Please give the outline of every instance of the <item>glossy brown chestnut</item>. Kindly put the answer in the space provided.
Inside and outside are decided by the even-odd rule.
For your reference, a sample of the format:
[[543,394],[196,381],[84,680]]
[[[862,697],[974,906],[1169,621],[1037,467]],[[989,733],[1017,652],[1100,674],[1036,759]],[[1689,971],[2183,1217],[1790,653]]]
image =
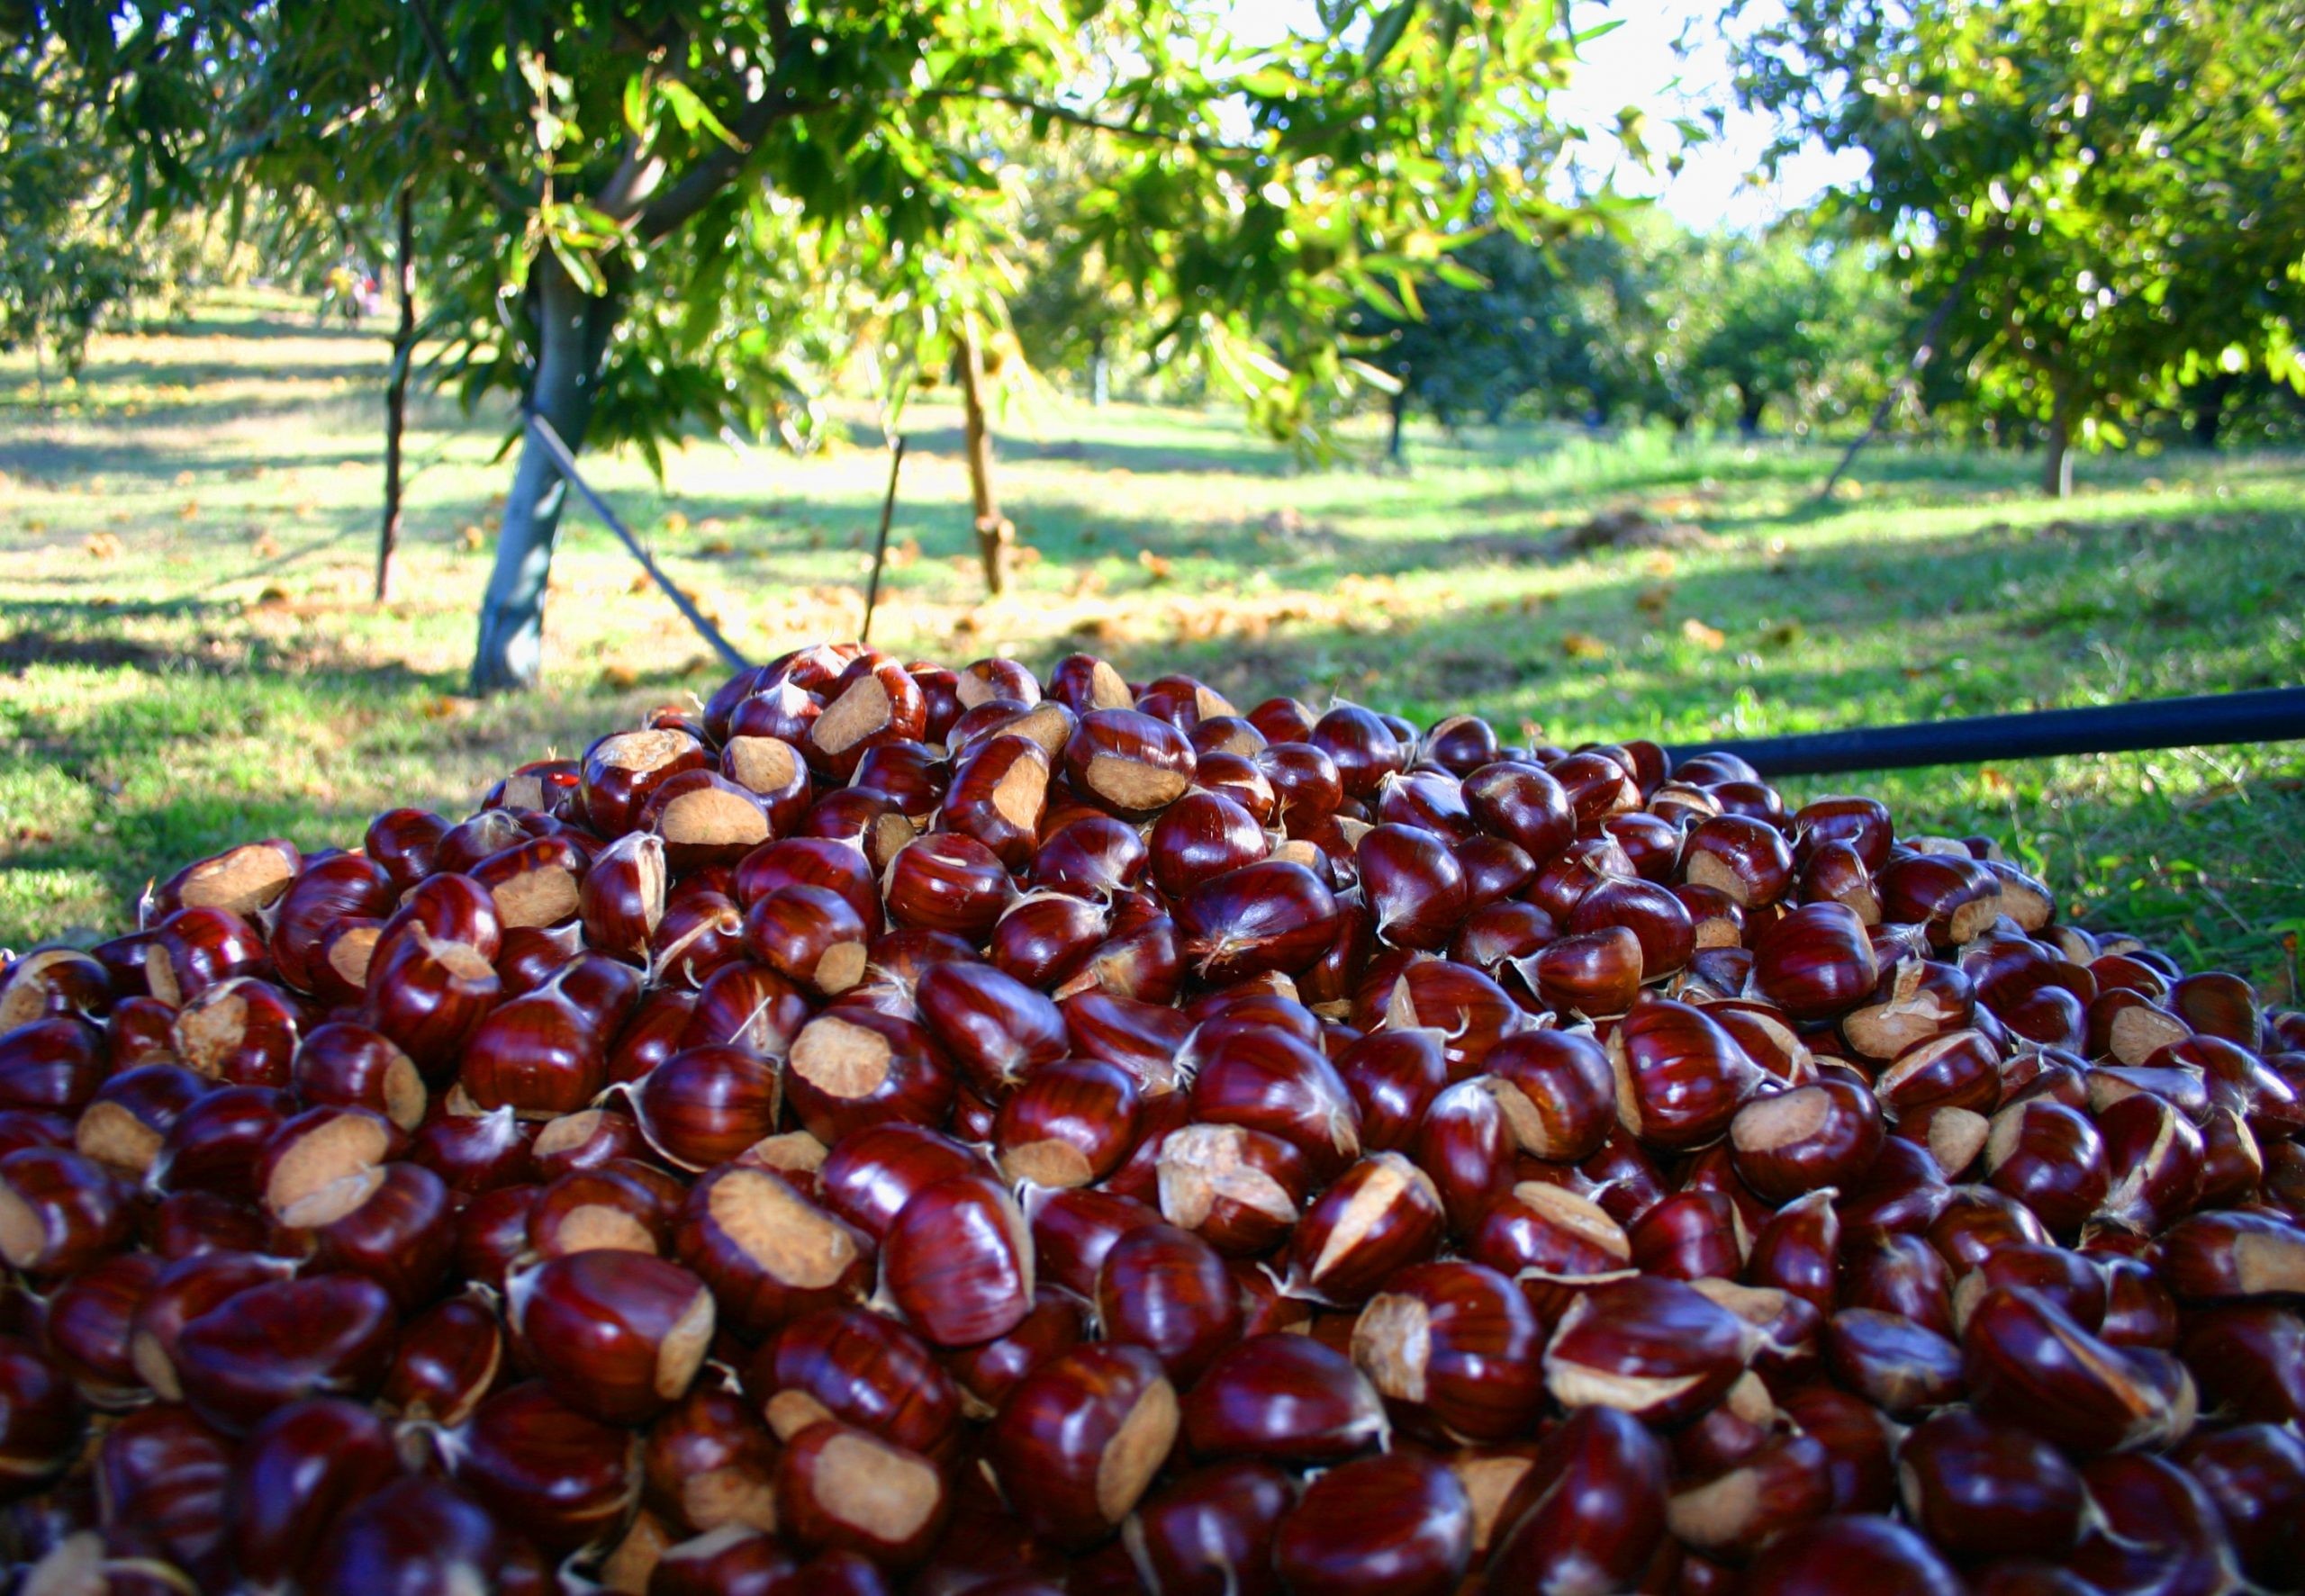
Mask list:
[[715,1321],[713,1295],[691,1271],[650,1255],[615,1249],[567,1254],[510,1274],[506,1285],[508,1324],[522,1350],[553,1393],[576,1410],[610,1424],[633,1424],[651,1419],[686,1393],[710,1347]]
[[805,1312],[863,1298],[871,1285],[872,1244],[861,1232],[814,1204],[773,1173],[731,1164],[714,1170],[691,1188],[679,1212],[673,1237],[676,1256],[710,1288],[723,1323],[748,1339],[766,1335]]
[[965,1174],[948,1177],[911,1195],[890,1225],[882,1242],[881,1291],[924,1339],[939,1347],[962,1347],[991,1339],[1013,1329],[1031,1309],[1034,1294],[1034,1246],[1025,1217],[1007,1194],[983,1175]]
[[1378,1443],[1388,1432],[1382,1399],[1345,1355],[1309,1337],[1282,1333],[1252,1336],[1223,1351],[1184,1396],[1181,1406],[1185,1439],[1194,1456],[1204,1460],[1253,1456],[1282,1464],[1319,1465],[1344,1461]]

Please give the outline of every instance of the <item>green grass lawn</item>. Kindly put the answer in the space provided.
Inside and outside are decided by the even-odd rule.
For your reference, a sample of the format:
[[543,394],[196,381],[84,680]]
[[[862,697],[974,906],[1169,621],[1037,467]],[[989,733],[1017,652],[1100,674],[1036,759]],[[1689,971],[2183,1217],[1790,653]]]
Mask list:
[[[1681,445],[1648,434],[1601,444],[1559,429],[1411,430],[1411,474],[1376,474],[1357,460],[1306,470],[1221,413],[1045,401],[1006,419],[1003,493],[1035,556],[1014,594],[985,604],[972,558],[956,410],[917,407],[876,642],[953,662],[1004,651],[1040,666],[1077,647],[1104,653],[1133,673],[1191,670],[1246,704],[1267,694],[1342,695],[1421,720],[1462,708],[1559,740],[1764,734],[2305,681],[2305,456],[2194,456],[2084,461],[2079,497],[2061,506],[2031,497],[2026,458],[1879,448],[1830,508],[1809,505],[1830,455],[1793,443]],[[435,399],[416,406],[405,558],[392,603],[369,601],[381,463],[382,336],[315,328],[300,306],[242,295],[167,333],[99,340],[84,383],[41,411],[23,358],[0,363],[0,942],[97,936],[129,924],[144,882],[236,837],[351,843],[369,813],[404,801],[459,812],[495,772],[554,749],[563,753],[718,680],[708,654],[606,532],[580,517],[565,531],[548,612],[549,690],[492,703],[459,697],[506,464],[502,413],[469,418]],[[2241,969],[2292,1001],[2305,910],[2305,746],[2285,744],[1788,781],[1790,799],[1839,788],[1880,792],[1909,827],[1996,834],[2093,924],[2137,930],[2183,960]],[[856,629],[886,457],[859,446],[804,460],[701,440],[669,458],[662,485],[633,457],[588,460],[588,471],[681,581],[754,655]],[[1693,547],[1571,554],[1568,534],[1599,511],[1634,507],[1704,529]]]

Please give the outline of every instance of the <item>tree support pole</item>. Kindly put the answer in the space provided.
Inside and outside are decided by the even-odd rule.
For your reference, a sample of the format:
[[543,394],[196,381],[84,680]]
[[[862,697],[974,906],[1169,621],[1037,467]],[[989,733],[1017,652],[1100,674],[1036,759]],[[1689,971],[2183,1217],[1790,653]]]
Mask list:
[[1984,249],[1974,253],[1928,320],[1905,371],[1900,374],[1876,407],[1864,432],[1852,441],[1814,500],[1819,504],[1826,503],[1859,454],[1882,429],[1899,400],[1916,383],[1920,374],[1933,357],[1944,324],[1984,261]]
[[898,491],[899,474],[908,443],[901,434],[892,434],[890,438],[890,460],[888,483],[879,525],[863,616],[858,641],[869,644]]
[[407,387],[415,336],[413,301],[412,184],[404,180],[397,196],[397,275],[399,321],[393,345],[393,363],[386,396],[386,447],[384,509],[375,586],[375,602],[387,603],[402,519],[402,464]]
[[1893,769],[2154,749],[2305,740],[2305,688],[2284,688],[1744,740],[1692,740],[1668,751],[1670,763],[1706,751],[1731,753],[1748,761],[1763,777]]
[[622,543],[680,612],[732,670],[744,670],[750,663],[655,563],[637,539],[597,492],[577,473],[574,458],[565,443],[544,416],[531,412],[528,418],[529,437],[539,445],[564,479]]

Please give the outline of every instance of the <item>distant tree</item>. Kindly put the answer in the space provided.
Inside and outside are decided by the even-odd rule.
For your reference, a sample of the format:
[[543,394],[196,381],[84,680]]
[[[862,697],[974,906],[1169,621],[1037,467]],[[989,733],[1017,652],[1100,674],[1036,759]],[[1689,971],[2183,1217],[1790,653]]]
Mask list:
[[1877,382],[1865,374],[1878,368],[1885,353],[1874,273],[1862,257],[1867,251],[1792,225],[1753,238],[1729,238],[1712,246],[1707,316],[1710,326],[1688,354],[1689,365],[1698,384],[1726,389],[1733,398],[1735,426],[1748,437],[1758,433],[1767,407],[1777,402],[1800,424],[1844,412]]
[[103,322],[125,312],[136,298],[159,285],[158,262],[122,222],[120,194],[94,112],[71,58],[45,41],[0,38],[0,351],[28,347],[33,353],[41,403],[46,403],[51,365],[68,377],[80,368],[89,338]]
[[2069,491],[2072,447],[2121,444],[2129,428],[2191,380],[2253,369],[2305,385],[2295,336],[2305,313],[2305,100],[2296,91],[2305,0],[2187,0],[2120,6],[2038,0],[1942,6],[1889,0],[1792,0],[1742,37],[1740,93],[1785,120],[1787,149],[1807,138],[1867,156],[1870,170],[1846,206],[1849,220],[1895,247],[1914,306],[1932,305],[1961,285],[1952,337],[1985,410],[2013,410],[2042,428],[2044,491]]
[[[511,390],[574,447],[629,439],[649,453],[696,423],[766,429],[803,416],[818,356],[900,297],[926,338],[977,336],[1008,278],[999,227],[1012,152],[1062,130],[1089,134],[1102,158],[1077,223],[1105,270],[1165,342],[1197,347],[1265,428],[1299,428],[1357,371],[1338,328],[1344,307],[1424,275],[1480,203],[1505,216],[1550,211],[1541,175],[1492,158],[1511,131],[1539,122],[1573,50],[1549,8],[1472,0],[1315,0],[1305,31],[1252,49],[1234,37],[1234,9],[1163,0],[658,0],[595,7],[501,0],[16,0],[34,36],[63,43],[101,87],[104,121],[132,193],[195,203],[249,185],[326,193],[378,214],[412,176],[432,211],[423,281],[458,340],[452,372],[466,391]],[[546,454],[524,446],[509,493],[479,626],[472,682],[484,691],[531,684],[540,670],[543,604],[565,490]]]

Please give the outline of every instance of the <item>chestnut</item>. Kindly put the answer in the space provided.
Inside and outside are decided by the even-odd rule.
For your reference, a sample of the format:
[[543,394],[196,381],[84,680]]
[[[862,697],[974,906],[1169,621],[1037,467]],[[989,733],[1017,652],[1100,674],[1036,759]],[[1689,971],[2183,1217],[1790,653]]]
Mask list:
[[1041,1367],[1013,1390],[987,1435],[987,1460],[1022,1520],[1033,1532],[1074,1552],[1090,1547],[1119,1528],[1169,1456],[1179,1428],[1179,1401],[1156,1357],[1138,1346],[1098,1344],[1078,1347]]
[[305,1279],[273,1280],[252,1285],[184,1324],[176,1335],[173,1366],[187,1402],[203,1420],[230,1434],[243,1434],[274,1409],[305,1397],[333,1394],[366,1397],[381,1383],[388,1364],[396,1321],[393,1300],[383,1286],[358,1275],[333,1274]]
[[1826,1079],[1789,1090],[1752,1098],[1738,1109],[1729,1126],[1730,1158],[1740,1177],[1764,1198],[1782,1202],[1826,1186],[1852,1188],[1871,1168],[1885,1137],[1880,1105],[1873,1092],[1844,1079]]
[[370,1409],[336,1398],[313,1398],[278,1409],[250,1432],[240,1449],[226,1494],[227,1542],[240,1576],[266,1586],[287,1582],[309,1572],[330,1530],[344,1513],[401,1475],[389,1426]]
[[728,1164],[714,1170],[691,1188],[680,1209],[674,1233],[675,1255],[710,1287],[728,1326],[748,1338],[763,1335],[814,1309],[863,1297],[872,1274],[870,1240],[818,1206],[773,1173]]
[[895,1216],[882,1241],[880,1289],[924,1338],[938,1347],[962,1347],[990,1339],[1012,1330],[1031,1309],[1034,1294],[1034,1246],[1025,1218],[1007,1194],[983,1175],[963,1174],[947,1177],[914,1194]]
[[1572,1301],[1547,1346],[1542,1363],[1549,1391],[1566,1406],[1612,1405],[1651,1422],[1670,1423],[1694,1417],[1720,1399],[1746,1367],[1752,1334],[1740,1319],[1685,1284],[1655,1276],[1633,1276],[1599,1285]]
[[1540,1443],[1534,1460],[1499,1512],[1487,1574],[1494,1589],[1543,1591],[1559,1596],[1632,1589],[1665,1533],[1668,1461],[1662,1444],[1637,1419],[1613,1406],[1577,1407]]
[[750,1370],[751,1389],[765,1395],[761,1409],[778,1438],[788,1440],[827,1418],[864,1429],[912,1451],[935,1458],[949,1454],[958,1436],[962,1405],[960,1391],[927,1346],[904,1326],[885,1315],[847,1305],[821,1308],[794,1320],[764,1344]]
[[1382,1395],[1401,1410],[1425,1414],[1450,1434],[1472,1441],[1505,1441],[1524,1433],[1537,1416],[1545,1394],[1538,1363],[1543,1339],[1540,1323],[1526,1297],[1507,1276],[1474,1262],[1455,1260],[1412,1265],[1391,1274],[1361,1310],[1352,1330],[1351,1355]]
[[1274,1564],[1290,1590],[1407,1596],[1450,1596],[1469,1568],[1472,1547],[1472,1507],[1464,1488],[1446,1465],[1426,1454],[1404,1450],[1346,1463],[1315,1478],[1281,1522],[1273,1554]]
[[639,1483],[636,1439],[632,1435],[560,1401],[543,1383],[531,1381],[503,1389],[482,1402],[464,1428],[453,1457],[456,1480],[474,1493],[500,1523],[519,1525],[520,1533],[549,1555],[563,1555],[606,1537],[625,1518]]
[[865,1430],[827,1420],[791,1436],[776,1468],[775,1491],[782,1531],[804,1549],[857,1553],[888,1567],[900,1569],[922,1561],[943,1528],[952,1503],[945,1480],[931,1460]]
[[1759,1552],[1746,1570],[1744,1588],[1791,1596],[1819,1596],[1858,1587],[1883,1596],[1957,1596],[1966,1588],[1952,1568],[1919,1534],[1890,1519],[1864,1514],[1837,1514],[1820,1518],[1792,1530]]
[[714,1296],[691,1271],[651,1255],[615,1249],[567,1254],[512,1272],[506,1280],[507,1321],[518,1343],[551,1393],[577,1411],[610,1424],[635,1424],[651,1419],[685,1393],[710,1349],[715,1323]]
[[1256,1456],[1276,1463],[1320,1465],[1348,1460],[1383,1440],[1388,1430],[1382,1401],[1374,1388],[1345,1355],[1309,1337],[1284,1333],[1251,1336],[1223,1351],[1181,1398],[1184,1438],[1193,1456],[1205,1461]]
[[1898,1476],[1906,1515],[1939,1549],[1966,1563],[2004,1557],[2057,1556],[2070,1550],[2080,1536],[2084,1496],[2081,1476],[2053,1446],[2014,1424],[1996,1422],[1963,1409],[1948,1409],[1930,1416],[1909,1433],[1898,1449]]

